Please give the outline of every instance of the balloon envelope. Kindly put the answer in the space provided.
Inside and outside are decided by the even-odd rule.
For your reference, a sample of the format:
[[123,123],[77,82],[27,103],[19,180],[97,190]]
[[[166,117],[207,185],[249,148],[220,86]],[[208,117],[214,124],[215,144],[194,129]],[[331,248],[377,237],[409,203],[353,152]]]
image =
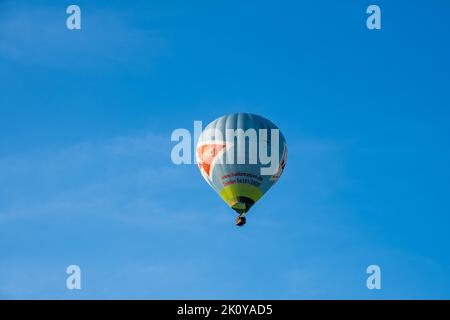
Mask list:
[[272,186],[278,180],[282,173],[287,159],[287,149],[284,136],[272,122],[258,115],[246,113],[233,113],[219,118],[210,123],[203,131],[199,138],[196,150],[197,163],[203,176],[208,183],[230,207],[240,214],[245,214]]

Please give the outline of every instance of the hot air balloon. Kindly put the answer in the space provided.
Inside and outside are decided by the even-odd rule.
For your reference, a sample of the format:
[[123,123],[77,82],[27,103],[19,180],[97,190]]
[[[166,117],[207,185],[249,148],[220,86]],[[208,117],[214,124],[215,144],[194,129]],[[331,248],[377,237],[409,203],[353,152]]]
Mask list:
[[246,215],[249,210],[279,179],[285,166],[287,157],[287,149],[285,139],[277,127],[270,121],[258,115],[246,113],[233,113],[219,118],[210,123],[202,132],[199,138],[196,149],[196,155],[198,166],[205,180],[238,215],[236,225],[241,226],[246,223]]

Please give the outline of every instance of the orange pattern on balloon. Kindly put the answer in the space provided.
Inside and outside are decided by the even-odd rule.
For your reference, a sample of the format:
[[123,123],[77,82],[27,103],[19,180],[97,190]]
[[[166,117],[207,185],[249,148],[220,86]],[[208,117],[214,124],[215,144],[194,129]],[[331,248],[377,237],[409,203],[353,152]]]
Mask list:
[[197,151],[199,164],[198,163],[199,168],[204,170],[207,174],[209,177],[210,175],[211,165],[214,160],[219,154],[226,146],[225,144],[206,144],[199,147],[198,147]]

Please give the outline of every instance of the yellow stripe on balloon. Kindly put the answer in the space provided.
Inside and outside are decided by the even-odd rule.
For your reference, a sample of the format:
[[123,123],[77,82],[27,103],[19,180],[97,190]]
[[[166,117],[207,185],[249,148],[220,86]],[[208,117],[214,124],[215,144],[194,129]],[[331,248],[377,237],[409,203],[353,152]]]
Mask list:
[[237,197],[241,196],[250,198],[255,202],[261,198],[262,192],[256,187],[252,185],[248,184],[234,184],[227,186],[222,189],[219,194],[226,203],[231,207],[238,202]]

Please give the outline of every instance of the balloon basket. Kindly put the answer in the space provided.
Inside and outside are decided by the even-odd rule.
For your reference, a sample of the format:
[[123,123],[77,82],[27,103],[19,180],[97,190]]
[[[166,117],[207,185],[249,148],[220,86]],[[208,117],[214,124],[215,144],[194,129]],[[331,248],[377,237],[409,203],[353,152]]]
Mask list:
[[246,221],[246,217],[244,216],[239,216],[236,220],[236,224],[237,226],[241,226],[245,225]]

